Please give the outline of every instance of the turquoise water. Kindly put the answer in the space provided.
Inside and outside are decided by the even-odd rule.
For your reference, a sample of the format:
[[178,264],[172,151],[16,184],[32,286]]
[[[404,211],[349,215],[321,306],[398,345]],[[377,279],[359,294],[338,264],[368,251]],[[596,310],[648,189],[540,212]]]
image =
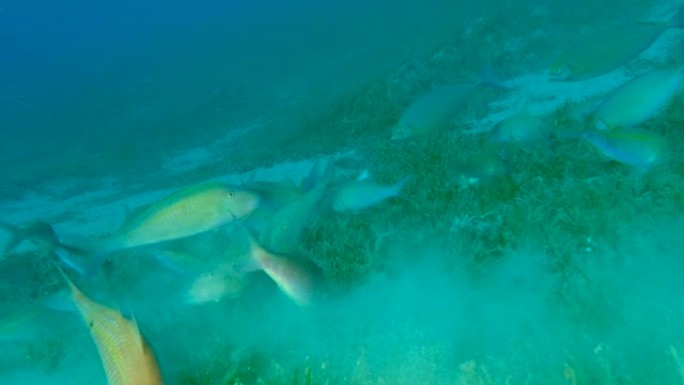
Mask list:
[[[56,4],[34,1],[0,6],[5,59],[0,62],[0,113],[2,117],[0,221],[25,229],[36,220],[49,222],[63,243],[86,247],[118,229],[131,216],[183,187],[214,180],[261,194],[260,209],[240,221],[265,248],[278,249],[270,225],[277,220],[296,229],[285,231],[294,247],[275,256],[313,282],[310,301],[297,301],[301,275],[268,276],[247,256],[249,245],[232,223],[193,236],[110,252],[94,274],[83,274],[64,263],[60,266],[87,296],[135,321],[154,353],[166,384],[675,384],[683,379],[684,307],[677,298],[683,289],[684,203],[682,100],[679,93],[640,127],[667,141],[667,153],[648,171],[611,160],[578,135],[592,115],[582,113],[633,76],[678,62],[681,30],[669,30],[636,59],[605,75],[584,81],[550,82],[545,74],[554,59],[582,36],[635,20],[666,20],[676,6],[666,2],[624,2],[619,6],[580,1],[562,3],[486,2],[478,5],[443,2],[238,2],[205,1],[195,4],[122,2],[94,5],[73,0]],[[0,384],[106,384],[99,354],[56,269],[48,244],[27,241],[8,251],[0,262]],[[412,102],[439,85],[474,82],[484,67],[510,88],[476,86],[443,125],[420,137],[391,141],[392,131]],[[408,181],[399,194],[362,211],[332,211],[337,192],[366,172],[380,187]],[[522,112],[539,117],[551,138],[540,143],[497,143],[488,134],[498,123]],[[84,265],[94,257],[57,249],[62,260]],[[12,231],[0,228],[0,246],[8,243]],[[325,163],[336,165],[330,181],[323,175]],[[312,185],[321,187],[321,197],[310,195]]]

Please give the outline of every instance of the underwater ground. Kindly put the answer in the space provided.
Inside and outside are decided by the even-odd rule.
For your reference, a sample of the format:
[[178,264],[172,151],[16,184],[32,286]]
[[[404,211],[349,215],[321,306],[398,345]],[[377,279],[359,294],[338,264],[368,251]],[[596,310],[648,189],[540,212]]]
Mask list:
[[[237,184],[252,181],[300,182],[318,158],[335,159],[341,171],[353,176],[368,169],[374,179],[388,184],[410,177],[400,196],[358,213],[323,213],[304,234],[300,249],[322,269],[327,289],[311,307],[297,307],[265,277],[257,276],[237,296],[202,305],[185,304],[178,276],[140,249],[116,253],[103,273],[93,278],[75,277],[84,291],[133,315],[157,356],[166,384],[447,384],[470,385],[509,384],[675,384],[684,382],[684,259],[684,98],[678,95],[667,109],[644,125],[666,137],[670,151],[667,161],[644,173],[610,160],[584,141],[560,137],[543,146],[524,146],[505,149],[510,172],[480,183],[468,183],[456,166],[478,153],[501,150],[482,133],[523,108],[546,117],[547,123],[560,131],[571,126],[573,109],[579,102],[609,91],[646,66],[673,61],[672,46],[683,41],[681,31],[671,30],[627,69],[584,82],[549,82],[545,72],[557,52],[572,42],[570,31],[589,32],[599,27],[665,12],[672,4],[627,0],[618,7],[586,1],[537,4],[488,4],[464,11],[453,5],[457,24],[445,16],[434,21],[429,33],[401,34],[407,41],[374,54],[370,45],[349,53],[349,62],[317,72],[293,65],[285,80],[258,78],[255,91],[222,100],[224,89],[175,118],[153,120],[161,111],[143,115],[147,131],[133,127],[135,119],[110,121],[82,141],[55,134],[68,117],[51,126],[57,139],[32,146],[29,138],[15,138],[25,147],[5,143],[0,204],[3,222],[49,221],[64,238],[96,237],[111,232],[123,222],[126,208],[146,205],[182,187],[209,179]],[[106,384],[95,346],[75,312],[44,305],[43,299],[62,284],[48,258],[25,244],[3,260],[20,266],[12,276],[1,276],[0,384]],[[435,86],[471,77],[486,65],[512,89],[480,88],[451,128],[421,140],[391,141],[390,130],[410,101]],[[107,141],[105,131],[125,122],[129,128]],[[371,44],[393,41],[388,32],[377,33]],[[107,100],[126,100],[121,89]],[[159,111],[179,103],[159,101]],[[189,59],[189,72],[204,68]],[[152,91],[146,94],[135,100],[154,99]],[[150,89],[162,93],[167,90],[158,84]],[[99,95],[96,86],[84,95]],[[131,111],[123,101],[116,109]]]

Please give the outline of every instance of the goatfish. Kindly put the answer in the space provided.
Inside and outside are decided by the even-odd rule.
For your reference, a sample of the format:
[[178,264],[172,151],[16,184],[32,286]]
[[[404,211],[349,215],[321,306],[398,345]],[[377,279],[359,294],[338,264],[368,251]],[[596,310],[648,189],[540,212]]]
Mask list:
[[392,129],[391,140],[397,140],[424,137],[444,129],[448,129],[452,120],[456,115],[465,105],[469,97],[474,91],[480,83],[476,82],[470,83],[454,84],[437,87],[413,101],[409,106],[402,114],[397,124]]
[[301,235],[307,226],[309,226],[329,185],[334,173],[334,166],[331,161],[327,166],[321,179],[315,186],[303,194],[298,198],[275,211],[261,228],[261,232],[258,236],[259,243],[270,251],[282,254],[287,254],[296,250],[299,245]]
[[316,266],[303,259],[298,260],[274,254],[268,251],[259,245],[254,238],[250,237],[250,257],[257,267],[271,278],[282,292],[296,304],[300,306],[306,306],[312,304],[316,283]]
[[231,263],[220,265],[217,269],[205,272],[197,276],[193,279],[185,293],[184,299],[186,303],[193,304],[201,304],[211,302],[217,302],[226,297],[233,297],[238,295],[244,287],[247,281],[247,276],[236,270],[235,266]]
[[668,148],[666,140],[661,136],[653,132],[634,127],[629,128],[621,128],[609,131],[589,131],[582,134],[582,137],[608,157],[619,162],[644,171],[664,161],[666,157]]
[[9,238],[6,243],[3,249],[3,254],[9,253],[25,241],[29,241],[43,251],[49,254],[56,250],[63,250],[68,252],[82,255],[86,253],[85,251],[73,246],[62,243],[53,228],[49,223],[42,221],[37,221],[21,226],[16,226],[0,221],[0,228],[9,234]]
[[669,28],[684,28],[684,9],[680,9],[668,22],[636,22],[623,24],[601,30],[577,42],[560,55],[548,71],[549,79],[554,80],[581,80],[600,76],[621,67],[636,57],[648,48]]
[[305,259],[273,254],[260,245],[245,227],[237,226],[242,231],[233,235],[239,243],[245,242],[244,258],[234,257],[196,277],[191,283],[185,294],[185,303],[198,304],[218,301],[225,297],[233,297],[239,294],[248,281],[248,274],[260,271],[266,274],[279,288],[285,295],[298,305],[303,306],[311,304],[319,273],[317,266]]
[[97,348],[109,385],[162,385],[162,380],[155,356],[147,343],[141,334],[135,321],[127,319],[118,311],[100,304],[87,297],[66,275],[62,273],[71,293],[71,297],[89,330],[92,338]]
[[93,249],[95,253],[106,253],[183,238],[198,234],[218,227],[248,215],[258,206],[259,198],[255,193],[218,183],[202,183],[177,191],[155,203],[140,210],[132,215],[120,229],[95,244]]
[[327,183],[318,186],[306,193],[296,200],[274,212],[262,227],[259,236],[259,241],[269,250],[280,253],[290,253],[296,250],[299,245],[302,233],[311,222],[317,208],[327,188]]
[[683,67],[651,71],[629,81],[610,93],[594,113],[592,118],[596,129],[610,129],[616,127],[630,127],[638,125],[651,118],[664,109],[670,102],[678,91],[681,83]]

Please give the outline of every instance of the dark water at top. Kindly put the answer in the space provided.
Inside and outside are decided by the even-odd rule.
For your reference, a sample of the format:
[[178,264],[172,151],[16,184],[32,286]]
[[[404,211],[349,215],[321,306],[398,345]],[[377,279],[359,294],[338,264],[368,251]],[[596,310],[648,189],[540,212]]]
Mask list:
[[[196,139],[221,135],[242,122],[280,114],[296,108],[298,114],[315,115],[324,103],[332,104],[343,94],[355,91],[371,77],[430,46],[433,36],[452,29],[479,14],[482,6],[465,6],[436,1],[418,5],[411,2],[366,2],[323,3],[312,1],[275,2],[269,1],[136,2],[130,1],[97,3],[28,1],[4,5],[0,15],[4,58],[0,64],[2,129],[7,139],[2,146],[12,153],[38,155],[48,161],[76,157],[75,162],[95,156],[123,157],[180,145]],[[316,101],[318,105],[306,106],[309,101]]]

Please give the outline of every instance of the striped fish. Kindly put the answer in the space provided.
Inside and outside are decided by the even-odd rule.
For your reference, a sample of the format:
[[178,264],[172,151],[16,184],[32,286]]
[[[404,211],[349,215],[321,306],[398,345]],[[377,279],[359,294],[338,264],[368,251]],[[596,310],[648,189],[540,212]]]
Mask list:
[[82,317],[89,329],[98,350],[108,381],[108,385],[162,385],[162,378],[154,354],[140,333],[137,324],[133,321],[126,318],[118,311],[102,305],[90,299],[82,292],[64,275],[70,289],[72,297]]

